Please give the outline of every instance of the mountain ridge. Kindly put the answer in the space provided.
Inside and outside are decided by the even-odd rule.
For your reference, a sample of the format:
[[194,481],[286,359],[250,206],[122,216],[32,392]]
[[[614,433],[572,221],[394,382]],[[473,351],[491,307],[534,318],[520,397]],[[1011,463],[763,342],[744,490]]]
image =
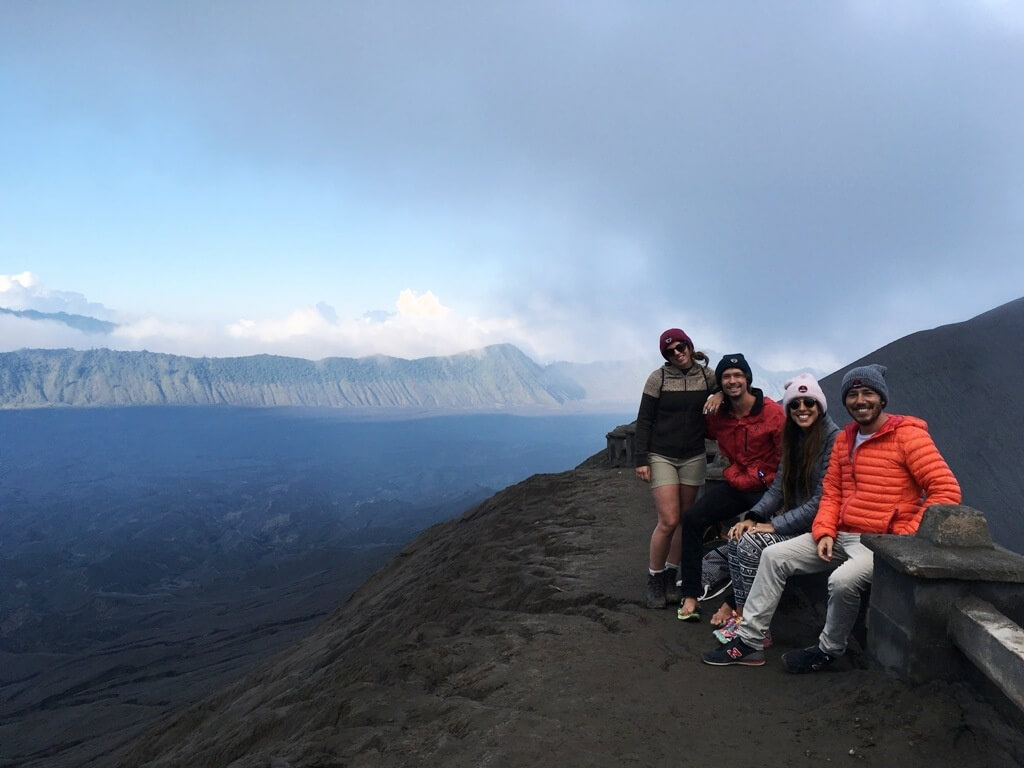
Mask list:
[[1024,380],[1024,298],[1007,303],[965,321],[910,334],[852,362],[821,380],[834,419],[841,425],[850,421],[840,398],[842,378],[849,369],[872,362],[887,366],[886,380],[889,393],[888,413],[906,413],[926,420],[930,434],[960,482],[965,503],[984,512],[996,542],[1024,554],[1024,518],[1019,513],[1019,500],[1024,497],[1024,439],[1020,431],[1022,405],[1008,390],[1008,384]]
[[119,351],[102,348],[82,351],[33,349],[0,354],[0,408],[168,405],[295,406],[345,408],[413,408],[467,410],[496,410],[512,408],[556,408],[585,398],[582,387],[556,371],[547,371],[509,343],[455,355],[407,360],[380,355],[363,358],[326,358],[317,361],[270,355],[229,358],[194,358],[160,353]]

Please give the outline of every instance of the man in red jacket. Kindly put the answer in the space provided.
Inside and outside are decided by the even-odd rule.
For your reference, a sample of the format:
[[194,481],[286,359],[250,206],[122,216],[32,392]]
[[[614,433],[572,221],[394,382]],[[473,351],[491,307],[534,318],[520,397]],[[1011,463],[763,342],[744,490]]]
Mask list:
[[781,456],[781,438],[786,416],[782,407],[773,400],[765,398],[761,390],[751,387],[753,373],[743,355],[739,353],[725,356],[715,368],[716,379],[724,397],[722,409],[706,416],[707,438],[718,441],[719,451],[731,461],[723,474],[725,481],[707,488],[705,494],[683,515],[680,571],[682,600],[676,616],[685,621],[699,621],[698,597],[700,593],[703,532],[709,525],[740,515],[756,504],[773,481]]
[[755,666],[764,665],[764,637],[790,574],[829,571],[827,617],[817,645],[783,654],[783,663],[788,672],[799,673],[821,670],[845,652],[848,638],[859,613],[862,592],[871,584],[874,554],[860,541],[860,533],[915,534],[926,507],[933,504],[960,504],[961,488],[928,433],[926,423],[914,417],[889,414],[884,412],[888,397],[884,366],[874,364],[851,369],[842,380],[842,397],[853,421],[837,436],[823,483],[823,493],[811,532],[766,548],[746,603],[737,638],[703,655],[703,662],[721,666],[735,664]]

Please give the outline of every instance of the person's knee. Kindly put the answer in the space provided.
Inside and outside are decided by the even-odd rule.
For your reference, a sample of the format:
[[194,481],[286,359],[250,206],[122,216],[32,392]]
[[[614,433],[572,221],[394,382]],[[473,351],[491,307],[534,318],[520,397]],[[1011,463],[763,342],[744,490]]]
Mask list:
[[838,568],[830,574],[828,580],[828,589],[830,594],[841,595],[852,595],[860,593],[870,585],[870,573],[866,574],[857,570]]
[[745,534],[736,544],[737,555],[748,561],[752,560],[756,561],[760,559],[764,550],[751,535]]
[[769,546],[762,550],[760,556],[760,560],[763,567],[775,567],[777,563],[785,562],[787,558],[782,550],[777,547]]
[[656,526],[659,532],[666,535],[672,535],[679,524],[679,516],[664,515],[660,515]]

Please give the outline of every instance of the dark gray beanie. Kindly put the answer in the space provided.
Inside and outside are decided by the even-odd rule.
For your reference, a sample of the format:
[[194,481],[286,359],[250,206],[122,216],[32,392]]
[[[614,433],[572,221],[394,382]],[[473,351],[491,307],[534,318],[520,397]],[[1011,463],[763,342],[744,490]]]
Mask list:
[[884,406],[888,400],[888,389],[884,378],[887,370],[884,365],[876,364],[870,364],[853,368],[844,375],[842,382],[842,397],[844,401],[850,389],[854,387],[867,387],[877,392],[881,396]]

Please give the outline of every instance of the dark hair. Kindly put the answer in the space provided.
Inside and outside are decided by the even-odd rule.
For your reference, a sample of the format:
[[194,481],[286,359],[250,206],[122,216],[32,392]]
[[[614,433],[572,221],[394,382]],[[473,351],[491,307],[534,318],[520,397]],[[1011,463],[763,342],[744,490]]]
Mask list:
[[802,496],[805,500],[811,497],[814,470],[824,443],[825,433],[825,415],[819,405],[818,417],[808,430],[804,430],[793,421],[788,413],[782,439],[782,454],[785,459],[782,480],[783,502],[782,511],[788,510],[796,506],[796,499]]

